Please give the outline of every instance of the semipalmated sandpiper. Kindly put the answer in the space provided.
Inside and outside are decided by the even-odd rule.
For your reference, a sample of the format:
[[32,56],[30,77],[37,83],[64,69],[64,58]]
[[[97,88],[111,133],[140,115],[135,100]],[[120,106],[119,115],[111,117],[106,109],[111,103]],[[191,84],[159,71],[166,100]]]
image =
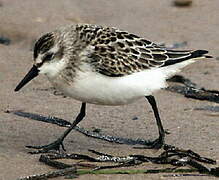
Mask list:
[[105,105],[122,105],[131,103],[140,98],[146,97],[152,107],[158,128],[159,133],[159,137],[145,146],[151,148],[160,148],[164,143],[164,139],[165,133],[159,115],[157,105],[152,93],[167,86],[166,79],[179,72],[182,68],[198,59],[211,57],[206,55],[209,52],[205,50],[171,50],[140,37],[131,33],[114,28],[85,24],[79,24],[62,27],[44,35],[35,43],[34,52],[34,65],[24,78],[14,90],[18,91],[28,82],[39,74],[45,74],[54,87],[58,89],[66,95],[82,102],[81,110],[76,119],[72,124],[70,128],[66,130],[62,136],[55,141],[45,146],[28,146],[32,148],[41,149],[37,152],[46,152],[52,149],[59,149],[60,145],[64,148],[62,143],[67,134],[85,117],[86,103]]

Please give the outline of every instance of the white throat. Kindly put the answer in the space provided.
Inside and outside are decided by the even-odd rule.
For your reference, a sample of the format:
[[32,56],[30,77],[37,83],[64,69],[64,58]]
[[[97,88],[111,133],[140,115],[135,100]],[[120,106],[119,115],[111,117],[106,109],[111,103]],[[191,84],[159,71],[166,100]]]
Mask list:
[[39,74],[45,74],[48,78],[52,78],[50,79],[57,77],[60,72],[61,71],[65,68],[67,63],[66,62],[64,59],[58,60],[55,59],[51,62],[45,63],[38,69],[40,70]]

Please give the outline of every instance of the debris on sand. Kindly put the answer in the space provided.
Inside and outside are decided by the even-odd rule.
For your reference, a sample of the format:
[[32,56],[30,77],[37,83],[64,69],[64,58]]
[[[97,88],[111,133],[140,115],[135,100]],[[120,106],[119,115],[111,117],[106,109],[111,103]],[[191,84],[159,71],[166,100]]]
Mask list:
[[12,41],[8,38],[3,36],[0,36],[0,44],[9,45],[11,42]]
[[192,5],[192,0],[174,0],[173,3],[174,6],[179,7],[188,7]]

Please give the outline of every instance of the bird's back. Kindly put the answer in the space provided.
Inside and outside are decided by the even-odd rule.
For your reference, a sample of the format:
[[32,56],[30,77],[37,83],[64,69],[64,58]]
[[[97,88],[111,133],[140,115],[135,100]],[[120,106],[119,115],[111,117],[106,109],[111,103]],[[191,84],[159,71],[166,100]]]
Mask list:
[[154,68],[158,68],[171,65],[195,58],[200,58],[204,57],[209,51],[201,50],[171,50],[140,37],[131,33],[114,28],[104,27],[100,26],[83,24],[84,25],[76,25],[76,31],[78,32],[78,36],[82,41],[86,41],[92,51],[89,55],[90,62],[95,68],[99,73],[109,76],[116,77],[127,75],[138,72],[148,69]]

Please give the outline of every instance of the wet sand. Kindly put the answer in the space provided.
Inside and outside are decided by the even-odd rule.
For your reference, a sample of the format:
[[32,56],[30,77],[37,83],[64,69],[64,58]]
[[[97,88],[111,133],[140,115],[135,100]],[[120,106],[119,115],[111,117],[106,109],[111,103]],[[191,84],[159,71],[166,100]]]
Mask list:
[[[117,27],[132,32],[155,42],[164,42],[168,45],[178,42],[188,42],[187,49],[204,49],[209,50],[211,55],[219,57],[219,30],[218,12],[219,0],[194,0],[192,6],[181,8],[172,6],[171,0],[140,0],[136,1],[130,0],[107,1],[95,0],[67,0],[63,1],[53,0],[38,1],[34,0],[20,0],[14,1],[0,0],[0,36],[10,38],[10,45],[0,44],[0,79],[1,83],[0,94],[0,180],[11,180],[23,176],[46,172],[53,169],[39,162],[39,155],[30,155],[24,145],[40,145],[48,143],[60,136],[64,129],[53,125],[23,118],[4,112],[8,110],[13,111],[21,110],[29,112],[58,117],[71,121],[77,115],[81,103],[72,99],[54,95],[50,89],[51,85],[44,76],[39,77],[17,93],[13,91],[15,87],[32,65],[32,49],[34,41],[42,34],[62,25],[74,23],[91,23]],[[155,94],[161,114],[164,126],[171,134],[166,136],[166,142],[186,149],[191,149],[204,156],[219,160],[219,135],[218,131],[219,123],[219,113],[213,113],[209,111],[199,111],[193,109],[207,105],[214,106],[219,105],[211,102],[188,99],[178,94],[163,90]],[[87,129],[100,128],[106,134],[132,138],[155,138],[157,134],[154,117],[148,104],[144,98],[133,104],[120,107],[107,107],[92,105],[88,105],[86,119],[79,124]],[[86,137],[76,132],[72,132],[64,142],[68,153],[87,153],[88,148],[116,155],[126,155],[134,153],[139,153],[147,155],[152,155],[156,152],[152,150],[135,150],[131,146],[114,144]],[[180,74],[185,76],[201,86],[211,89],[219,90],[218,78],[219,74],[219,61],[214,59],[209,59],[204,61],[200,61],[185,68]],[[80,180],[87,179],[125,179],[129,180],[136,179],[171,179],[160,174],[145,175],[139,174],[137,175],[84,175],[79,177]],[[180,177],[179,179],[204,179],[207,177]],[[152,164],[146,163],[139,167],[147,169]],[[131,120],[136,116],[138,120]],[[214,179],[212,176],[207,179]],[[65,179],[61,177],[56,179]]]

